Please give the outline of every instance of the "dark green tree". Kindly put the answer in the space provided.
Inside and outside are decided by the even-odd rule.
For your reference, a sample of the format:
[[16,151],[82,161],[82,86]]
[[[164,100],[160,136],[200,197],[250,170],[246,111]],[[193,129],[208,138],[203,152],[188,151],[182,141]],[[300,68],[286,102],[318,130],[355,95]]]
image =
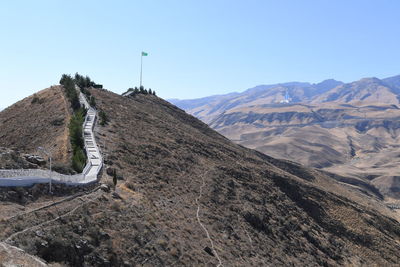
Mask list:
[[87,88],[91,87],[91,84],[92,82],[89,76],[86,76],[85,79],[85,87]]
[[92,96],[91,95],[90,100],[89,102],[90,106],[95,108],[96,107],[96,103],[95,98],[96,97]]
[[114,190],[117,184],[117,172],[115,168],[114,167],[113,174],[113,178]]
[[60,84],[63,85],[65,93],[71,104],[71,107],[74,109],[72,110],[77,110],[80,108],[80,104],[78,94],[75,88],[75,82],[73,78],[69,75],[63,74],[60,80]]
[[81,173],[83,170],[86,164],[86,157],[84,152],[83,149],[79,148],[76,148],[73,153],[72,162],[72,167],[76,172]]
[[83,133],[83,124],[85,116],[84,111],[82,108],[80,110],[76,111],[74,115],[71,118],[69,126],[71,143],[74,149],[74,146],[83,148],[84,146]]

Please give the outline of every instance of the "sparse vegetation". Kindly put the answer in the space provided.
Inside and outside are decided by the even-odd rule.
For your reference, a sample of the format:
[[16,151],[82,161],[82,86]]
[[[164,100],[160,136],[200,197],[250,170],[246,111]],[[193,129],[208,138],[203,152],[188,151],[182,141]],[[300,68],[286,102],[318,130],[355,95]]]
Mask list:
[[[361,260],[364,265],[392,266],[399,262],[398,249],[399,224],[395,220],[367,205],[373,203],[370,197],[363,199],[361,194],[352,199],[349,191],[342,192],[336,189],[341,185],[320,172],[268,157],[262,154],[233,144],[214,132],[209,127],[159,98],[140,96],[129,100],[103,90],[90,90],[96,98],[99,110],[104,109],[118,129],[99,127],[99,137],[107,141],[107,159],[113,161],[113,167],[108,166],[105,170],[108,175],[102,179],[111,186],[99,190],[87,191],[87,195],[65,199],[59,198],[57,204],[44,197],[47,187],[37,184],[38,194],[31,190],[23,192],[9,188],[0,190],[0,198],[22,204],[40,197],[40,201],[22,211],[19,205],[15,207],[16,215],[12,214],[9,203],[5,201],[3,212],[5,220],[0,225],[1,238],[5,240],[12,235],[12,243],[53,264],[73,266],[127,266],[142,265],[157,266],[218,265],[217,258],[219,253],[224,265],[241,266],[247,265],[262,266],[267,262],[273,265],[281,265],[287,262],[293,265],[357,265]],[[112,188],[114,167],[118,170],[117,179],[122,174],[130,191],[122,185],[116,192],[107,192]],[[55,183],[56,188],[65,195],[66,190],[77,190],[76,187],[62,187]],[[204,224],[210,233],[208,240],[199,222]],[[32,210],[45,201],[49,200],[49,206]],[[211,248],[210,241],[217,245],[216,249]],[[49,118],[45,125],[59,116]],[[197,198],[199,205],[197,210],[194,204]],[[193,218],[198,212],[198,221]]]
[[150,95],[154,95],[155,97],[156,93],[155,90],[150,89],[152,88],[146,89],[142,86],[139,88],[137,87],[133,88],[129,88],[126,93],[131,92],[132,92],[131,96],[134,96],[139,94]]
[[34,93],[33,98],[31,102],[31,104],[40,104],[44,103],[44,99],[39,98],[36,93],[35,95]]
[[56,126],[60,126],[64,124],[64,119],[62,118],[58,118],[60,119],[53,119],[55,120],[51,121],[51,125]]

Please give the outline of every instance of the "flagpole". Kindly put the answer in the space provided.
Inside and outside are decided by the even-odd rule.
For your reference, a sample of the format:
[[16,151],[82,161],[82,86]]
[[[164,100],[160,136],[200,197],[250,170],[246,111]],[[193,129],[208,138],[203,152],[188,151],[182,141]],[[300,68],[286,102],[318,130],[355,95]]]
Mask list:
[[142,88],[142,72],[143,58],[143,51],[141,54],[141,64],[140,79],[140,88],[138,89]]

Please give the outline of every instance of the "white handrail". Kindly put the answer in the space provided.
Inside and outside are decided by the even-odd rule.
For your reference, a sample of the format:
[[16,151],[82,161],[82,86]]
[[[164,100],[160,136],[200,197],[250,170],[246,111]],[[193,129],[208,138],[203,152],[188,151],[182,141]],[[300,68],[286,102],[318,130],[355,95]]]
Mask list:
[[[94,131],[94,127],[97,120],[97,110],[93,107],[90,106],[85,96],[80,91],[78,87],[76,87],[79,93],[80,102],[84,105],[87,111],[83,125],[83,130],[82,132],[84,141],[84,145],[87,157],[87,163],[81,174],[71,175],[65,175],[55,172],[51,172],[47,170],[33,169],[22,169],[6,170],[0,169],[0,186],[30,186],[39,183],[49,183],[50,179],[54,183],[61,183],[71,185],[81,185],[96,182],[99,174],[103,166],[103,159],[100,148],[99,148],[95,139]],[[85,128],[90,122],[90,135],[85,135]],[[92,142],[94,151],[90,151],[87,142]],[[93,120],[89,120],[91,115],[93,116]]]

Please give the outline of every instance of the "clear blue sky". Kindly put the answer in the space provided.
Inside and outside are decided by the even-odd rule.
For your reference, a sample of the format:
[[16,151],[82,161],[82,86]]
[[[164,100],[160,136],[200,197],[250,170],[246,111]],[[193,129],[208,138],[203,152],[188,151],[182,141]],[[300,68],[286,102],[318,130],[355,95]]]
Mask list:
[[144,62],[144,86],[155,89],[162,98],[192,98],[243,90],[257,85],[293,81],[317,82],[331,77],[347,82],[370,76],[381,78],[400,74],[400,1],[392,0],[291,0],[260,1],[244,0],[175,0],[144,1],[56,0],[5,0],[0,2],[0,88],[1,92],[0,107],[5,107],[24,97],[58,82],[61,73],[76,73],[87,74],[94,80],[118,94],[139,83],[140,55],[142,50],[149,53]]

